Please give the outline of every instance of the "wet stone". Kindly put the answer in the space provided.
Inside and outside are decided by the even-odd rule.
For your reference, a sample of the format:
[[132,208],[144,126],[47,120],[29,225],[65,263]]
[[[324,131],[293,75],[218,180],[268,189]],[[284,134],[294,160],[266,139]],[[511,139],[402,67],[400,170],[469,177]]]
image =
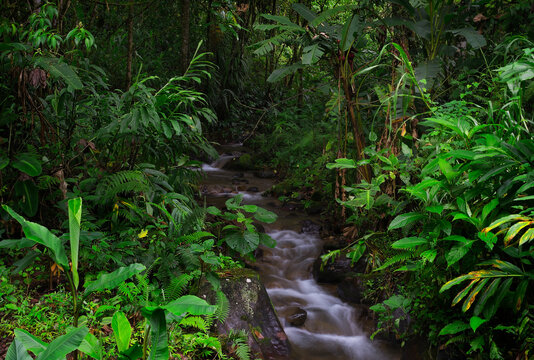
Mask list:
[[252,187],[250,187],[245,190],[248,192],[252,192],[256,193],[259,192],[259,188],[254,186]]
[[289,315],[286,317],[286,321],[293,326],[298,327],[303,326],[307,318],[307,312],[301,308],[296,308],[293,313]]

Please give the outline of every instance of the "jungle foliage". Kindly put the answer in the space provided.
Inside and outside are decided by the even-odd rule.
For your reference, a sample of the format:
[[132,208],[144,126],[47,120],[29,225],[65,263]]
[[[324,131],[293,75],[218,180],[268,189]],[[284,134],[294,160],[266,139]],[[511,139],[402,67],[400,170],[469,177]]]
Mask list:
[[[534,307],[534,143],[532,139],[534,105],[534,6],[525,0],[455,1],[451,0],[309,1],[208,0],[171,2],[145,1],[2,1],[0,19],[0,316],[7,359],[83,357],[97,359],[250,358],[245,333],[215,336],[214,325],[225,320],[230,305],[221,291],[217,273],[243,264],[259,246],[275,246],[273,239],[257,230],[257,222],[272,223],[277,215],[233,197],[226,202],[226,210],[199,205],[200,164],[216,157],[214,142],[239,141],[253,149],[256,168],[275,168],[279,180],[270,193],[311,213],[320,212],[329,231],[344,236],[345,247],[322,255],[325,262],[343,255],[366,265],[367,298],[377,318],[378,332],[393,334],[402,346],[422,337],[430,357],[449,356],[478,359],[529,358],[533,351]],[[215,290],[217,302],[213,305],[196,296],[205,281]]]

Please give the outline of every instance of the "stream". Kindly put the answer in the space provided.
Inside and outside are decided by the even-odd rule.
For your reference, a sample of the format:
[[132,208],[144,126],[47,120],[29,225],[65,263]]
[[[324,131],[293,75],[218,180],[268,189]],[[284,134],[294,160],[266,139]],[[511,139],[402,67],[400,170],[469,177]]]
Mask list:
[[[275,198],[262,196],[262,193],[273,185],[274,179],[257,178],[252,172],[222,170],[226,163],[234,158],[241,150],[240,145],[222,147],[223,154],[213,163],[202,167],[206,175],[202,187],[207,207],[213,205],[223,209],[227,198],[243,193],[243,203],[257,205],[274,212],[278,215],[278,219],[274,224],[264,225],[267,233],[277,241],[276,248],[262,248],[263,254],[255,264],[259,271],[261,280],[265,287],[291,344],[293,360],[321,360],[400,359],[400,352],[387,343],[369,339],[369,332],[372,328],[364,315],[364,307],[353,306],[342,301],[336,296],[334,287],[317,283],[311,273],[313,264],[322,252],[322,241],[317,231],[301,232],[303,222],[319,223],[319,218],[291,209],[286,208]],[[304,323],[301,327],[291,325],[286,318],[300,308],[308,314]]]

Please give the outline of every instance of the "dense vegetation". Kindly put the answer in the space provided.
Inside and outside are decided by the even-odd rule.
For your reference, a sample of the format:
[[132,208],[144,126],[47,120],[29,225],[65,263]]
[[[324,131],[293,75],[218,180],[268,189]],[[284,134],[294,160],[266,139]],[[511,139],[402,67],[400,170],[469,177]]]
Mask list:
[[[273,246],[272,239],[258,231],[258,222],[273,223],[277,216],[256,206],[242,205],[239,196],[227,202],[227,211],[204,207],[199,196],[200,164],[216,157],[215,142],[242,141],[254,154],[241,162],[251,167],[275,169],[279,179],[269,193],[310,213],[319,211],[329,232],[344,237],[344,246],[322,255],[325,263],[342,256],[365,265],[366,299],[377,318],[377,332],[395,334],[401,345],[423,338],[419,348],[433,358],[440,352],[450,357],[481,359],[528,359],[534,350],[534,139],[534,6],[523,0],[454,1],[450,0],[332,1],[183,0],[179,2],[139,1],[2,1],[0,19],[0,254],[0,354],[9,359],[30,359],[29,351],[40,359],[81,358],[168,359],[249,358],[245,333],[215,334],[214,325],[225,320],[230,305],[220,289],[219,277],[223,270],[242,267],[260,245]],[[206,282],[217,295],[215,305],[197,296]]]

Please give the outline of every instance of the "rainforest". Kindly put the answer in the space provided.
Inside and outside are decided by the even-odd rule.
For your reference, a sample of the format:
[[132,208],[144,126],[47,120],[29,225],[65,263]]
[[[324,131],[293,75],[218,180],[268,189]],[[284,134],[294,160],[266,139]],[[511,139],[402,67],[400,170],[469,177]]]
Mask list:
[[27,359],[338,360],[531,359],[534,355],[534,3],[524,0],[0,0],[0,359]]

